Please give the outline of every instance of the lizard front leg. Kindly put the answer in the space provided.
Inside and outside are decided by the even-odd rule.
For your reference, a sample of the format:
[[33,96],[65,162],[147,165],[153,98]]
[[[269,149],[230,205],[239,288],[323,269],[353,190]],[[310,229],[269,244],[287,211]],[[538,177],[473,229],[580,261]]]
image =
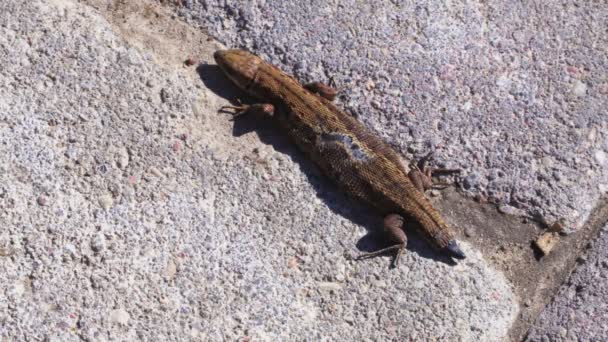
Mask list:
[[361,260],[370,258],[392,250],[398,250],[393,261],[393,267],[397,266],[400,256],[405,248],[407,243],[407,237],[403,229],[404,218],[397,214],[389,214],[384,219],[384,232],[394,245],[373,252],[361,254],[356,260]]
[[446,183],[433,183],[432,177],[434,173],[442,173],[446,174],[453,173],[458,173],[462,170],[456,169],[432,168],[427,165],[429,160],[431,159],[434,152],[430,152],[416,163],[412,163],[410,173],[409,171],[408,175],[410,179],[417,189],[423,192],[429,189],[434,188],[444,188],[449,185]]
[[250,105],[242,104],[238,100],[239,104],[238,106],[227,105],[220,108],[219,112],[231,114],[234,118],[247,114],[263,114],[271,116],[274,115],[274,105],[267,103],[263,103]]

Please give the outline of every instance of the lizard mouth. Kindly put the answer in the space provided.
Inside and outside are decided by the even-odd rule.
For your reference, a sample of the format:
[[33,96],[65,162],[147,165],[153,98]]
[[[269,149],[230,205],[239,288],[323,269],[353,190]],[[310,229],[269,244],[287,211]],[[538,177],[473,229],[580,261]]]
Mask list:
[[445,252],[450,256],[460,260],[465,259],[466,257],[464,253],[460,248],[457,243],[456,240],[453,239],[448,242],[448,244],[444,249]]

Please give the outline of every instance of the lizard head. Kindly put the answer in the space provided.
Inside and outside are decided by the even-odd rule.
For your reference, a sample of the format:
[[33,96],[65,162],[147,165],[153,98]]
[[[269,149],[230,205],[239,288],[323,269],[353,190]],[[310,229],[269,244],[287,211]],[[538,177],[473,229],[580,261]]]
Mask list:
[[237,86],[246,91],[253,82],[257,72],[259,64],[263,61],[258,57],[245,51],[236,49],[230,49],[228,50],[219,50],[214,53],[214,59],[218,65],[223,71]]

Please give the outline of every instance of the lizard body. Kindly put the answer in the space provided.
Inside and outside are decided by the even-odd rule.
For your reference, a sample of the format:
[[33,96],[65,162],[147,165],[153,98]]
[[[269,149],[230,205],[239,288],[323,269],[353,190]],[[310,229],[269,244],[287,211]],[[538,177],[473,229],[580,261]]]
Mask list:
[[[459,259],[464,258],[464,254],[457,245],[454,234],[424,194],[411,180],[401,158],[389,145],[373,134],[352,116],[346,113],[322,96],[304,87],[292,77],[258,57],[242,50],[221,50],[213,54],[216,62],[232,81],[249,94],[265,102],[257,108],[275,117],[281,127],[303,152],[317,164],[324,173],[349,195],[370,205],[385,216],[385,230],[396,245],[388,248],[404,250],[406,239],[403,223],[403,217],[417,221],[425,238],[437,249]],[[241,112],[251,109],[251,106],[232,107]]]

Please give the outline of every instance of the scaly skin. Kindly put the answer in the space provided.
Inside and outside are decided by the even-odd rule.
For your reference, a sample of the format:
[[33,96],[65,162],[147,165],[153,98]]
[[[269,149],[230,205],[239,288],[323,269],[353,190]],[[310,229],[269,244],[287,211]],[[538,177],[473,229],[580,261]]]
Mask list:
[[[220,67],[234,83],[249,94],[263,101],[266,105],[255,107],[274,115],[282,128],[304,153],[314,161],[324,173],[350,195],[372,206],[384,215],[388,215],[385,221],[385,230],[396,244],[393,249],[403,250],[406,240],[403,230],[403,217],[416,220],[419,224],[424,237],[437,249],[455,258],[462,259],[464,255],[457,244],[452,231],[426,197],[423,192],[417,189],[412,182],[401,158],[391,147],[374,135],[352,116],[347,114],[326,99],[305,88],[292,77],[256,56],[241,50],[224,50],[215,52],[214,57]],[[242,111],[248,107],[236,107]]]

